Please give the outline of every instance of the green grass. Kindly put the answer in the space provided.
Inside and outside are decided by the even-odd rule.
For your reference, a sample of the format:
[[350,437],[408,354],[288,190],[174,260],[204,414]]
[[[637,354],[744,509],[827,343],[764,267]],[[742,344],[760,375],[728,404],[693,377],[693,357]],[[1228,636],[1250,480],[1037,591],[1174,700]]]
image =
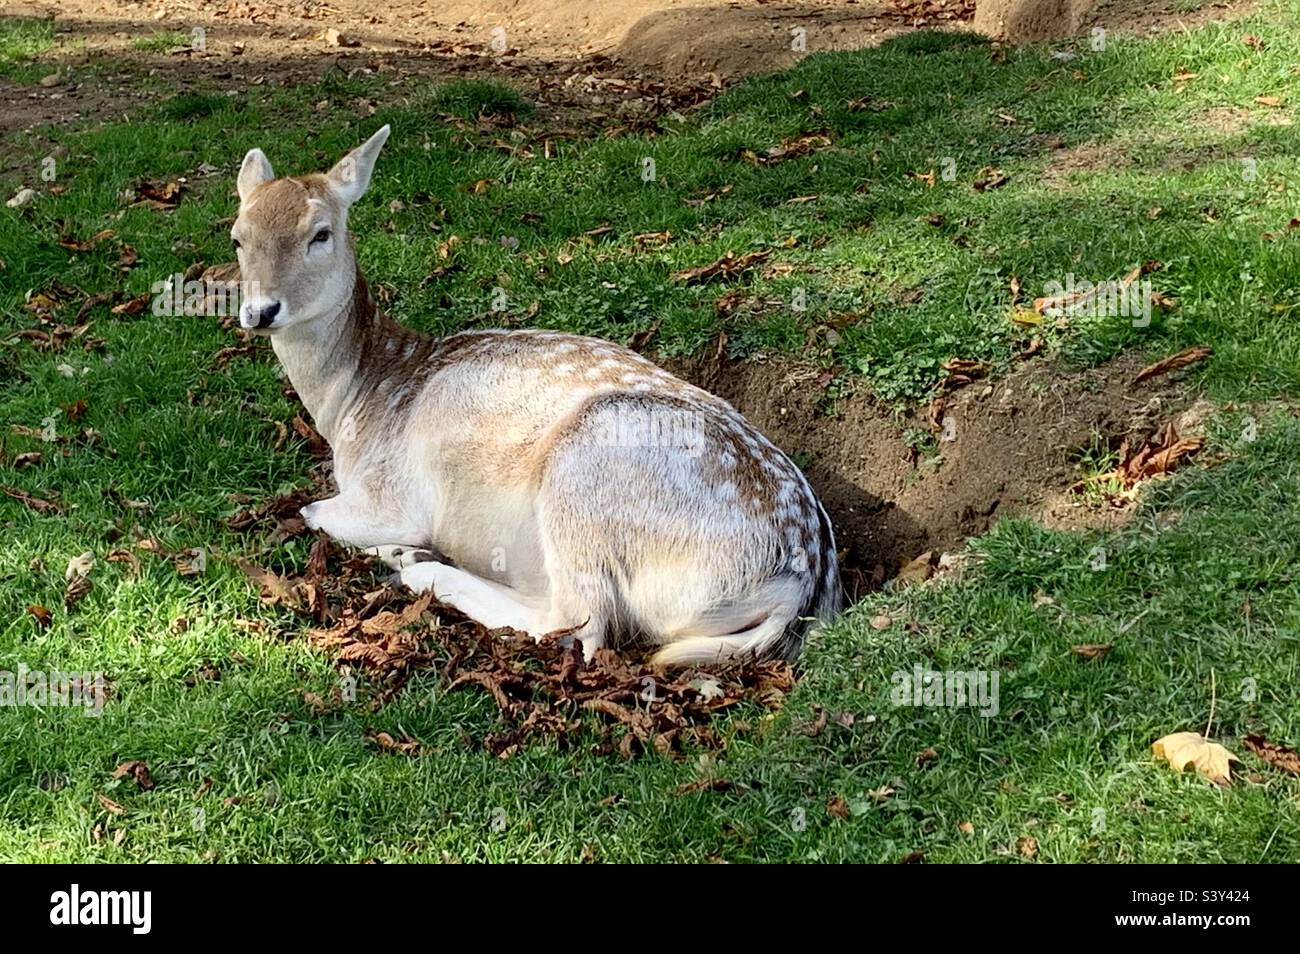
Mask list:
[[[26,211],[0,209],[0,484],[60,496],[66,517],[43,516],[0,496],[0,667],[107,671],[114,690],[101,718],[58,709],[0,709],[0,860],[579,860],[897,860],[921,850],[928,861],[1025,860],[1032,837],[1038,861],[1292,861],[1300,859],[1299,784],[1241,750],[1246,732],[1300,745],[1296,697],[1300,620],[1300,422],[1288,409],[1300,383],[1300,232],[1287,232],[1298,165],[1293,111],[1300,98],[1295,0],[1277,0],[1246,22],[1139,41],[1109,37],[1108,50],[1061,63],[1035,47],[1010,51],[1001,63],[975,38],[919,33],[871,51],[814,56],[787,73],[753,79],[654,135],[588,139],[549,131],[514,90],[477,82],[419,89],[360,124],[346,105],[381,89],[381,79],[333,74],[313,87],[184,93],[143,107],[133,121],[45,132],[68,148],[53,192],[39,177],[45,142],[3,185],[41,193]],[[475,692],[445,693],[430,674],[373,714],[363,702],[314,716],[301,691],[327,696],[338,681],[328,658],[304,645],[301,621],[261,605],[232,562],[240,554],[279,568],[303,565],[303,544],[274,545],[224,529],[234,494],[268,495],[303,483],[310,461],[295,443],[275,450],[276,423],[293,416],[268,351],[217,369],[212,355],[233,340],[210,319],[90,314],[103,351],[41,354],[9,333],[34,324],[22,297],[58,281],[87,290],[137,293],[195,260],[227,261],[233,171],[246,148],[262,146],[280,174],[322,168],[384,121],[395,126],[370,193],[352,214],[363,264],[399,319],[439,333],[488,324],[493,288],[508,289],[507,320],[625,339],[658,321],[661,352],[694,353],[725,330],[736,357],[784,350],[838,369],[846,383],[900,404],[926,398],[952,355],[1006,364],[1032,333],[1068,362],[1088,365],[1133,348],[1157,355],[1194,343],[1217,349],[1192,379],[1220,402],[1257,402],[1258,438],[1244,442],[1242,410],[1220,413],[1201,466],[1151,486],[1132,525],[1112,532],[1050,532],[1026,520],[1005,520],[975,542],[961,579],[872,597],[808,647],[802,680],[779,716],[744,711],[721,723],[726,752],[632,761],[539,743],[500,761],[476,742],[498,725],[492,702]],[[1027,301],[1068,274],[1103,281],[1156,259],[1155,287],[1178,303],[1147,326],[1104,316],[1027,329],[1010,322],[1012,277]],[[1161,734],[1206,726],[1214,688],[1215,734],[1259,777],[1223,790],[1155,764],[1148,747]],[[914,667],[999,673],[999,714],[890,704],[891,676]],[[747,301],[725,320],[712,307],[723,287],[689,287],[668,277],[731,251],[767,250],[781,267],[741,283]],[[211,552],[208,572],[191,578],[147,554],[139,577],[104,556],[139,533]],[[120,194],[135,179],[183,176],[191,188],[174,214],[120,206]],[[88,548],[99,556],[93,590],[73,612],[62,610],[63,567]],[[812,132],[831,136],[832,147],[762,168],[741,158]],[[367,728],[413,735],[433,750],[419,759],[380,753],[364,741]],[[63,438],[93,427],[99,441],[47,444],[9,431],[51,417]],[[108,777],[119,761],[147,759],[158,786],[147,794]],[[90,253],[70,253],[56,241],[110,228],[119,235]],[[1069,176],[1053,164],[1072,147],[1100,150],[1103,159]],[[734,781],[732,789],[676,796],[676,786],[709,775]],[[1106,658],[1088,663],[1069,652],[1078,643],[1114,643]],[[975,190],[986,165],[1010,176],[1003,188]],[[141,264],[122,274],[117,241],[135,247]],[[844,717],[809,735],[815,707]],[[41,449],[42,464],[14,471],[15,455]],[[31,603],[55,610],[49,630],[26,613]],[[185,683],[208,660],[222,679]],[[75,425],[63,409],[84,398],[88,409]],[[125,816],[107,814],[95,794],[121,802]],[[261,620],[268,635],[251,635],[236,620]],[[834,797],[847,801],[847,820],[826,811]],[[1104,470],[1101,445],[1080,466]],[[664,247],[634,236],[671,230]]]
[[168,52],[174,49],[190,46],[191,39],[188,34],[177,31],[163,31],[132,39],[130,44],[133,49],[143,52]]
[[54,27],[53,19],[0,18],[0,75],[19,81],[31,81],[39,76],[34,70],[29,61],[43,53],[53,45]]

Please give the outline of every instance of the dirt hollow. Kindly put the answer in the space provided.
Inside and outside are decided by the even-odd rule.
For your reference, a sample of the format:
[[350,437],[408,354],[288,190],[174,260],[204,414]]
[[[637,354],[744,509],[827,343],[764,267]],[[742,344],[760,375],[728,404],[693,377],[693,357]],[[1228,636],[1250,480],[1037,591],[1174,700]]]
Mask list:
[[[802,463],[833,520],[850,593],[870,591],[926,550],[938,556],[1008,514],[1033,516],[1054,527],[1111,526],[1128,519],[1133,508],[1117,509],[1097,495],[1071,493],[1084,455],[1098,448],[1116,450],[1125,439],[1137,447],[1167,421],[1176,420],[1181,433],[1195,434],[1206,407],[1173,376],[1133,384],[1144,362],[1132,354],[1087,371],[1066,370],[1060,362],[1035,358],[1020,363],[1004,376],[976,382],[944,397],[942,409],[925,409],[905,418],[865,394],[826,402],[819,369],[788,360],[731,362],[719,369],[700,362],[670,364],[672,370],[728,399],[777,444]],[[908,425],[937,430],[937,454],[915,452],[903,436]]]

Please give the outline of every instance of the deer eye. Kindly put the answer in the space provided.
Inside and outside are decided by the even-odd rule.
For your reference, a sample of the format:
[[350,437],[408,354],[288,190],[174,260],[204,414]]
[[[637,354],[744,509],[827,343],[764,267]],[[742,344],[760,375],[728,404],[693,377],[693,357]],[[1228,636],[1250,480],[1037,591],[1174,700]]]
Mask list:
[[311,244],[324,243],[330,238],[331,234],[330,229],[321,229],[316,232],[311,241]]

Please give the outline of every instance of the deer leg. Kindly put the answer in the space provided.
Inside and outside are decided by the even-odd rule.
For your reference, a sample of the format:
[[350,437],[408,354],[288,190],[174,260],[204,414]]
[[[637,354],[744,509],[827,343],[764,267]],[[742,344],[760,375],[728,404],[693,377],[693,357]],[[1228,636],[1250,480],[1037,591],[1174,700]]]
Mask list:
[[431,591],[439,601],[455,608],[488,629],[509,628],[538,637],[544,634],[545,615],[532,606],[519,591],[483,579],[458,568],[440,562],[419,562],[402,569],[399,574],[401,582],[416,592]]
[[359,548],[387,546],[416,547],[427,546],[428,540],[409,527],[400,526],[393,521],[375,513],[369,500],[362,495],[345,493],[304,506],[300,512],[306,524],[313,530],[321,530],[339,542]]

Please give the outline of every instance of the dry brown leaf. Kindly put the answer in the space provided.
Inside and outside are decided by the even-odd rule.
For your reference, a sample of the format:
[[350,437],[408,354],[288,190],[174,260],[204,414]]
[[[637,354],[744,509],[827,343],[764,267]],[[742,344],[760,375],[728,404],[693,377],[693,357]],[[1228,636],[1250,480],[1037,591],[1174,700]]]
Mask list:
[[69,581],[65,590],[64,598],[65,608],[72,610],[93,588],[93,584],[89,576],[79,575]]
[[1113,644],[1079,644],[1071,646],[1071,652],[1075,655],[1088,660],[1093,660],[1102,659],[1111,652],[1113,648]]
[[1071,489],[1075,493],[1086,488],[1089,483],[1107,484],[1116,481],[1126,490],[1130,490],[1145,480],[1166,474],[1176,468],[1183,459],[1200,451],[1206,442],[1203,437],[1180,438],[1173,423],[1169,422],[1134,452],[1126,440],[1120,447],[1120,465],[1113,471],[1077,482]]
[[92,251],[103,242],[114,237],[117,233],[112,229],[104,229],[85,240],[77,240],[66,236],[60,239],[59,245],[68,250],[76,252],[85,252]]
[[1195,346],[1164,358],[1144,368],[1134,379],[1135,384],[1142,383],[1155,377],[1183,368],[1200,361],[1213,354],[1213,349],[1208,346]]
[[831,145],[831,140],[827,135],[813,134],[784,141],[780,145],[770,148],[760,155],[748,149],[742,151],[740,157],[745,161],[758,166],[771,165],[789,159],[805,155]]
[[1001,170],[991,167],[985,167],[980,170],[979,177],[973,184],[974,188],[981,192],[999,188],[1010,182],[1007,174]]
[[184,184],[177,180],[156,180],[144,179],[137,182],[130,188],[136,199],[131,205],[148,207],[160,211],[165,211],[175,208],[179,203],[185,188]]
[[0,486],[0,492],[20,502],[41,514],[63,514],[63,509],[56,501],[40,498],[20,489],[7,486]]
[[740,255],[730,251],[722,257],[706,266],[677,272],[672,275],[673,279],[688,285],[696,285],[718,280],[728,280],[736,278],[753,267],[767,260],[771,256],[769,251],[758,251]]
[[112,314],[120,316],[132,316],[140,314],[149,306],[152,299],[150,294],[146,293],[134,297],[109,309]]
[[1300,753],[1294,749],[1268,740],[1263,735],[1249,734],[1243,740],[1243,744],[1247,750],[1255,754],[1273,766],[1294,774],[1300,774]]
[[408,736],[398,740],[387,732],[370,730],[366,735],[382,750],[410,756],[416,756],[424,754],[427,750],[424,744]]
[[906,586],[924,582],[933,576],[938,560],[938,554],[934,551],[927,551],[905,565],[900,571],[896,579],[896,586]]
[[723,778],[706,778],[678,785],[674,790],[673,794],[678,795],[689,794],[708,791],[717,791],[724,792],[729,790],[735,785],[731,780]]
[[148,791],[154,788],[155,784],[147,765],[143,760],[132,760],[121,763],[116,767],[111,775],[111,779],[118,780],[129,776],[142,791]]
[[122,805],[102,794],[96,792],[96,797],[102,807],[111,814],[120,816],[126,814],[126,810]]

